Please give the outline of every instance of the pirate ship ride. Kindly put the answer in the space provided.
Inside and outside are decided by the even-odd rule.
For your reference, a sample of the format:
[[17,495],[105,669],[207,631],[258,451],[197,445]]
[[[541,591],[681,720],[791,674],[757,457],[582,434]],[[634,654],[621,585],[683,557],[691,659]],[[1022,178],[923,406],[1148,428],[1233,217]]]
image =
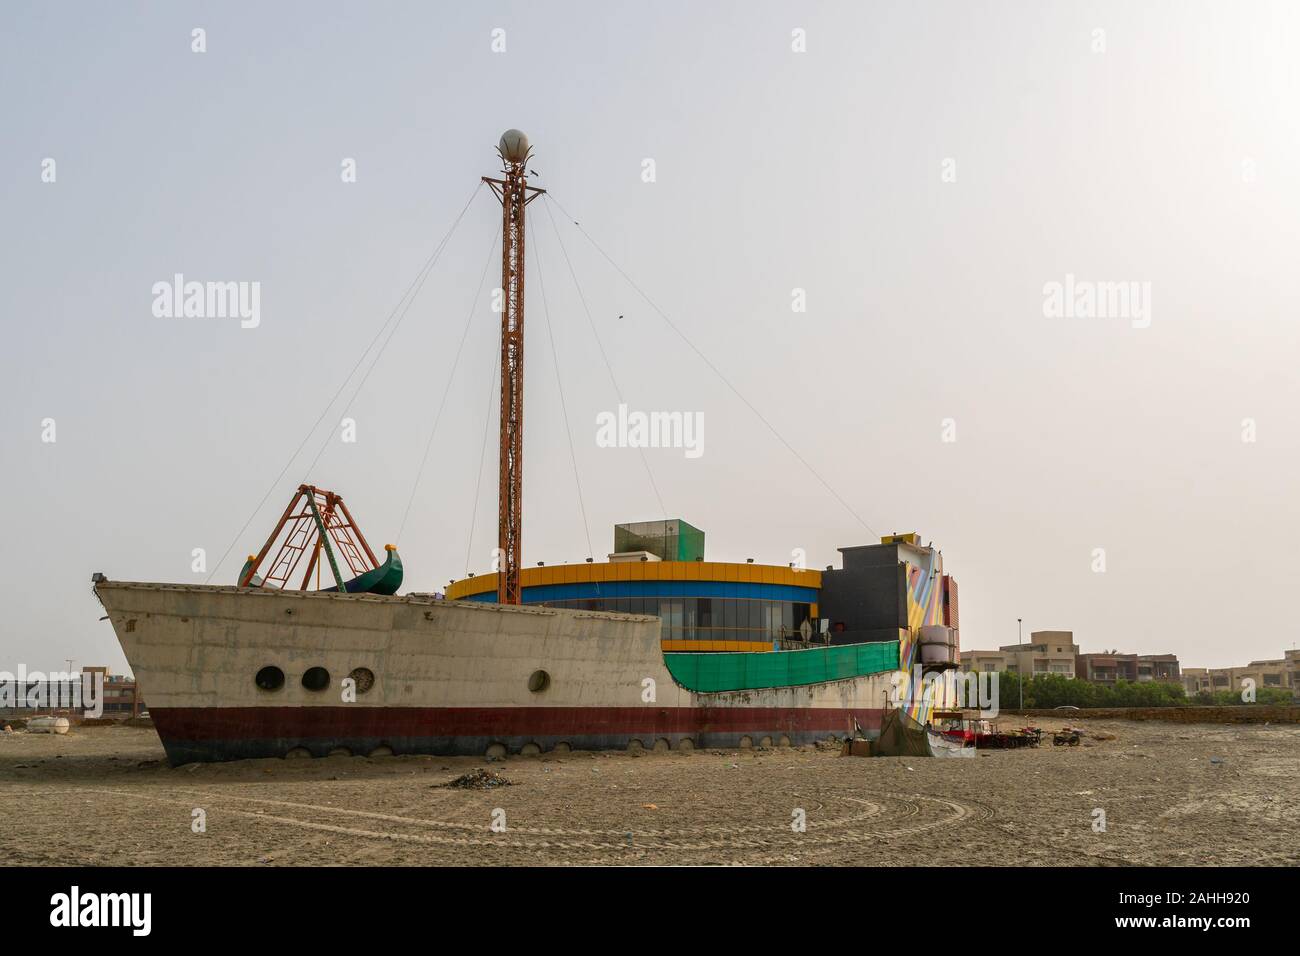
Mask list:
[[[379,562],[338,494],[304,484],[298,489],[271,536],[231,586],[117,582],[97,573],[94,587],[150,706],[152,718],[172,763],[296,755],[365,754],[497,754],[613,748],[674,748],[796,744],[860,729],[877,729],[883,706],[919,652],[919,627],[939,623],[941,598],[933,566],[906,579],[905,621],[890,639],[816,646],[808,636],[755,653],[710,645],[708,652],[666,649],[659,615],[611,613],[577,601],[566,607],[525,605],[521,577],[525,220],[528,205],[545,191],[528,184],[530,152],[527,136],[511,129],[500,140],[501,177],[483,177],[502,207],[498,565],[493,600],[446,600],[435,594],[397,595],[403,568],[393,546]],[[667,569],[666,577],[689,578],[691,569]]]

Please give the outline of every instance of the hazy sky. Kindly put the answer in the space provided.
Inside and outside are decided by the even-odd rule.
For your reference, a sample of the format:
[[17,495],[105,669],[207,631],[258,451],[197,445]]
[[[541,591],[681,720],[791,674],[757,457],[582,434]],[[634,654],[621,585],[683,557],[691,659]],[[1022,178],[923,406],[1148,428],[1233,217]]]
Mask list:
[[[0,37],[0,458],[4,513],[0,668],[126,663],[90,589],[91,572],[140,581],[202,582],[191,553],[204,548],[211,570],[420,270],[483,174],[496,173],[495,141],[510,126],[531,135],[537,179],[877,533],[916,530],[940,547],[960,585],[963,646],[990,648],[1035,629],[1072,629],[1085,651],[1177,652],[1185,667],[1238,665],[1294,646],[1292,554],[1297,543],[1300,166],[1300,8],[1288,3],[1024,3],[158,3],[5,3]],[[705,453],[645,452],[666,510],[706,530],[711,557],[786,565],[799,547],[817,568],[872,537],[621,278],[555,205],[556,235],[543,200],[533,204],[528,305],[524,563],[580,561],[588,555],[544,316],[550,315],[595,556],[611,551],[614,522],[663,517],[636,450],[596,447],[596,415],[618,403],[560,249],[567,249],[622,395],[631,408],[703,414]],[[374,545],[395,539],[462,334],[465,346],[400,545],[410,589],[433,590],[488,562],[496,528],[494,433],[475,504],[499,326],[488,295],[499,282],[497,200],[480,192],[356,399],[349,385],[215,574],[230,583],[302,479],[342,492]],[[180,272],[187,280],[260,283],[260,321],[154,316],[152,287]],[[1048,316],[1046,286],[1136,282],[1133,316]],[[192,52],[194,28],[206,30],[206,52]],[[345,407],[358,441],[340,440]]]

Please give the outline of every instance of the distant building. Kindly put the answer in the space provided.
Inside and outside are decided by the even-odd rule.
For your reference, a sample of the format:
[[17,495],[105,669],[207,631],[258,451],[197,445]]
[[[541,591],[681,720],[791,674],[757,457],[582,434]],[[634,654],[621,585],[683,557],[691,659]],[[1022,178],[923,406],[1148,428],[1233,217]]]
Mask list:
[[1079,654],[1076,663],[1076,672],[1080,678],[1096,683],[1112,684],[1119,680],[1134,682],[1160,681],[1181,682],[1180,664],[1175,654],[1140,655],[1135,653],[1112,652]]
[[[92,678],[103,677],[103,717],[134,717],[147,708],[139,694],[137,682],[132,677],[111,674],[107,666],[85,666],[80,669],[80,674]],[[45,715],[80,716],[91,702],[82,695],[80,708],[68,706],[77,698],[73,696],[75,681],[44,681],[39,684],[23,688],[20,693],[32,694],[38,686],[44,688],[37,698],[46,701],[42,707],[19,706],[0,708],[0,716],[15,717]],[[80,686],[76,686],[76,694],[81,692]]]
[[1138,655],[1138,682],[1150,680],[1179,682],[1181,678],[1180,664],[1176,655],[1172,654],[1157,654],[1153,655]]
[[1240,692],[1246,679],[1254,680],[1255,689],[1289,689],[1295,697],[1300,697],[1300,650],[1287,650],[1281,659],[1253,661],[1244,666],[1224,668],[1187,668],[1183,670],[1182,679],[1186,691],[1189,695],[1227,691]]
[[1029,643],[1004,645],[995,651],[970,650],[961,652],[962,668],[969,671],[1004,671],[1034,676],[1055,674],[1109,685],[1121,680],[1132,682],[1161,681],[1181,681],[1180,665],[1175,654],[1138,655],[1113,652],[1081,654],[1071,631],[1036,631],[1031,633]]
[[970,650],[961,652],[961,664],[965,671],[1004,671],[1027,674],[1031,676],[1053,674],[1071,678],[1075,677],[1075,663],[1078,650],[1071,631],[1037,631],[1031,633],[1029,643],[1004,645],[995,651]]
[[1037,631],[1032,633],[1028,644],[1003,645],[997,650],[963,650],[960,655],[962,669],[967,671],[1029,673],[1035,676],[1056,673],[1104,685],[1113,685],[1119,681],[1138,683],[1156,681],[1182,684],[1187,695],[1241,690],[1246,679],[1252,680],[1256,689],[1290,690],[1296,699],[1300,699],[1300,649],[1286,650],[1283,658],[1253,661],[1244,666],[1224,668],[1181,667],[1177,655],[1122,653],[1117,651],[1080,654],[1071,631]]
[[112,674],[107,666],[88,666],[81,668],[81,673],[93,675],[100,673],[103,677],[103,716],[108,717],[134,717],[146,708],[139,694],[138,684],[132,677]]
[[960,655],[962,669],[966,671],[990,672],[1005,671],[1009,669],[1008,655],[1000,651],[989,651],[963,650]]
[[104,690],[104,716],[134,717],[147,708],[139,692],[138,684],[133,678],[121,675],[106,675]]

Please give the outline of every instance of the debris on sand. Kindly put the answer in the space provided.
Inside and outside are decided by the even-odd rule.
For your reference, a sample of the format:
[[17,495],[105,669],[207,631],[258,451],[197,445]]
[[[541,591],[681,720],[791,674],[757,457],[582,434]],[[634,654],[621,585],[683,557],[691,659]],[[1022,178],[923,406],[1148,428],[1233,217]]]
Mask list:
[[436,787],[478,790],[487,790],[514,784],[496,772],[480,768],[474,771],[462,775],[449,782],[432,786]]

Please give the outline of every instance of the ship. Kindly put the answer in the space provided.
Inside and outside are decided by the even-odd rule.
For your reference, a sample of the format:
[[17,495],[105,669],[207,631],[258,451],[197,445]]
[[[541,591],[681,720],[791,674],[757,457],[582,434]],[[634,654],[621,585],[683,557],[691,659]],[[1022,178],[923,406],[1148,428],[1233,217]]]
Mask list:
[[171,764],[269,757],[421,754],[499,757],[588,750],[652,751],[794,746],[861,733],[878,735],[883,711],[900,707],[922,722],[933,702],[911,692],[911,669],[956,667],[958,648],[956,586],[936,548],[913,533],[882,536],[878,543],[841,548],[841,569],[706,561],[703,533],[678,518],[618,525],[608,561],[521,568],[524,220],[526,206],[545,191],[528,184],[528,137],[511,129],[498,144],[504,175],[484,178],[502,205],[502,307],[498,565],[492,573],[451,582],[445,593],[398,593],[404,569],[393,545],[379,562],[338,494],[303,483],[260,552],[248,558],[233,585],[122,582],[96,572],[92,583],[146,700]]
[[[844,734],[854,723],[875,728],[897,664],[897,645],[885,642],[769,653],[674,654],[661,651],[660,619],[648,616],[444,600],[422,595],[388,596],[102,581],[94,585],[149,703],[150,714],[172,764],[260,757],[415,754],[498,756],[601,749],[648,750],[790,746]],[[355,700],[344,701],[342,679],[354,682]],[[747,673],[761,656],[769,669]],[[705,674],[693,657],[709,658]]]

